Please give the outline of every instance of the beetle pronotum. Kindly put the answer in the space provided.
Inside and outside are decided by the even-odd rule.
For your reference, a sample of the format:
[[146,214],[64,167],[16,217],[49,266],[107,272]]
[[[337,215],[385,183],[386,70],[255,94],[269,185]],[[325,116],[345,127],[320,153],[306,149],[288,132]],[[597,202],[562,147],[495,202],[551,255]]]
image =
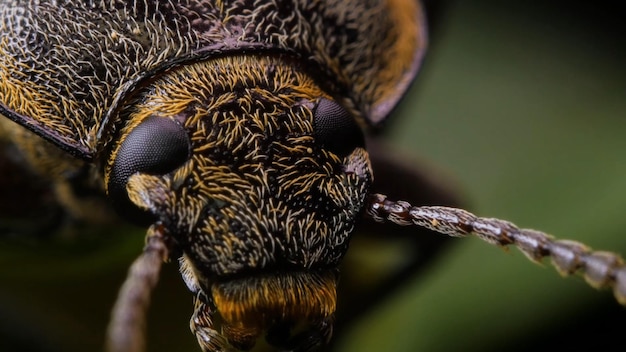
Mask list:
[[[142,108],[150,111],[141,117],[137,123],[133,123],[128,126],[116,126],[122,130],[122,136],[125,138],[119,143],[108,142],[115,145],[104,144],[105,149],[112,149],[115,158],[106,161],[107,166],[105,179],[109,178],[108,187],[108,191],[119,204],[130,201],[157,214],[162,219],[150,228],[150,233],[152,234],[149,238],[149,243],[155,243],[147,248],[154,248],[154,253],[149,250],[143,258],[148,259],[141,259],[139,266],[141,269],[142,265],[141,262],[153,264],[145,267],[152,267],[158,264],[164,252],[161,249],[165,246],[171,251],[177,252],[181,250],[169,240],[180,241],[183,239],[177,237],[176,231],[182,231],[179,228],[183,228],[190,224],[187,219],[189,217],[196,217],[198,213],[198,209],[200,209],[202,214],[214,219],[219,219],[219,216],[211,213],[212,210],[225,208],[229,200],[237,195],[236,193],[228,197],[224,198],[214,197],[208,202],[203,198],[203,204],[200,208],[194,202],[186,203],[188,199],[184,198],[179,199],[164,191],[161,193],[154,191],[171,187],[174,189],[183,189],[183,193],[189,191],[185,191],[187,186],[185,182],[190,182],[192,187],[194,180],[189,181],[186,177],[193,174],[193,178],[198,178],[194,172],[194,166],[185,165],[181,166],[178,162],[179,158],[184,160],[188,157],[189,151],[185,149],[184,132],[181,138],[180,125],[189,121],[193,121],[194,117],[180,115],[186,109],[180,110],[175,110],[175,121],[168,118],[168,121],[173,121],[178,124],[171,125],[170,122],[164,122],[160,120],[155,120],[152,116],[155,112],[149,108],[161,103],[158,101],[152,101],[148,99],[137,99],[137,95],[133,95],[129,98],[121,94],[113,96],[112,104],[121,104],[127,98],[130,103],[136,103],[135,98],[141,103],[146,103],[142,107],[138,109],[140,113]],[[204,349],[213,350],[215,341],[220,346],[215,348],[226,348],[227,342],[218,334],[212,328],[212,324],[208,321],[211,314],[207,307],[214,304],[216,305],[220,314],[228,313],[233,315],[225,318],[228,322],[225,326],[225,330],[223,331],[230,343],[234,344],[242,348],[248,347],[259,332],[257,330],[263,328],[278,329],[273,331],[274,341],[277,345],[281,345],[287,348],[295,348],[303,350],[307,350],[325,342],[330,336],[329,326],[332,320],[332,310],[334,310],[334,305],[332,297],[323,299],[327,301],[322,301],[322,305],[330,304],[329,307],[332,307],[330,314],[323,312],[321,318],[316,310],[314,314],[310,311],[312,306],[314,311],[319,303],[312,303],[311,307],[301,308],[304,310],[291,310],[290,306],[298,300],[287,301],[289,304],[283,308],[283,319],[285,314],[292,317],[281,323],[290,324],[293,317],[301,315],[305,317],[314,317],[307,322],[313,326],[312,335],[302,335],[303,340],[291,340],[288,333],[285,335],[284,326],[274,327],[275,321],[271,319],[267,322],[258,326],[252,323],[247,316],[246,305],[239,306],[235,303],[231,303],[227,300],[232,299],[226,292],[232,289],[227,282],[222,282],[218,279],[216,283],[203,282],[208,279],[203,276],[198,279],[197,266],[201,263],[206,253],[200,251],[199,255],[196,250],[189,252],[199,258],[190,258],[183,245],[182,253],[184,260],[182,263],[182,271],[186,278],[187,283],[191,290],[200,295],[197,301],[199,305],[196,313],[200,315],[199,320],[193,321],[196,325],[195,330]],[[175,160],[172,161],[168,159],[168,164],[174,164],[165,166],[157,165],[161,167],[165,168],[156,170],[149,160],[147,166],[141,164],[133,163],[132,158],[141,152],[141,148],[138,150],[135,143],[129,142],[125,144],[124,140],[136,140],[135,136],[142,138],[154,130],[161,131],[164,127],[173,132],[161,136],[160,138],[171,138],[172,144],[181,145],[183,147],[176,148],[174,152]],[[341,138],[342,143],[346,140],[352,140],[358,147],[359,143],[358,138],[353,137],[352,129],[347,134],[331,135],[332,138],[328,137],[320,137],[328,135],[329,131],[323,130],[315,130],[316,139],[319,143],[320,139],[326,141],[321,145],[329,149],[331,153],[329,161],[331,170],[333,162],[337,162],[337,155],[342,155],[348,153],[344,158],[349,158],[341,169],[350,177],[358,176],[363,178],[363,180],[367,180],[367,170],[366,163],[360,161],[363,157],[360,151],[350,153],[351,149],[343,150],[346,148],[353,148],[349,145],[333,145],[333,138]],[[546,237],[542,235],[538,235],[533,232],[528,234],[523,232],[517,236],[512,231],[512,235],[506,238],[503,243],[510,240],[513,242],[524,242],[526,248],[537,255],[547,254],[551,252],[561,250],[566,252],[556,257],[562,259],[566,256],[574,252],[566,244],[554,244],[551,242],[540,243],[546,241]],[[373,205],[371,209],[370,214],[377,218],[389,218],[398,222],[403,222],[407,219],[416,219],[424,213],[415,210],[412,214],[405,212],[403,203],[389,204],[385,203],[382,197],[372,196],[370,203]],[[41,127],[32,127],[45,136],[47,136],[50,140],[55,141],[70,152],[81,156],[90,155],[89,148],[90,143],[98,142],[99,139],[94,140],[92,134],[96,130],[82,130],[83,126],[79,123],[80,129],[74,132],[80,132],[79,136],[73,135],[80,143],[81,147],[65,142],[63,136],[58,138],[52,133],[44,127],[48,134],[43,133]],[[8,84],[5,87],[5,97],[2,113],[15,120],[19,120],[24,124],[28,125],[23,118],[24,114],[19,111],[39,111],[40,106],[29,107],[30,100],[24,101],[15,96],[16,87]],[[346,116],[341,107],[327,98],[316,101],[315,105],[307,106],[306,97],[304,103],[301,107],[306,115],[308,109],[316,119],[319,118],[322,122],[316,120],[317,126],[323,126],[323,121],[328,117],[328,113],[334,116],[344,117]],[[318,193],[323,191],[325,188],[318,186],[314,181],[300,180],[298,178],[292,179],[291,174],[287,173],[285,176],[285,181],[278,182],[279,188],[285,186],[293,184],[304,190],[304,194],[308,196],[304,198],[305,204],[298,200],[294,203],[295,207],[305,207],[318,206],[323,207],[323,205],[309,204],[308,202],[315,199],[305,193],[311,190],[317,190]],[[129,343],[125,343],[124,338],[126,337],[125,333],[115,333],[115,328],[123,327],[136,327],[135,323],[126,326],[119,322],[129,318],[128,312],[133,310],[124,309],[119,311],[114,315],[118,320],[114,319],[112,339],[114,345],[113,350],[122,350],[121,346],[114,344],[119,343],[128,347],[139,341],[135,340],[138,335],[133,333],[127,336],[134,342]],[[154,85],[163,91],[163,93],[157,89],[149,88],[141,88],[147,91],[142,91],[140,96],[152,94],[156,91],[157,98],[161,98],[161,95],[176,99],[183,99],[173,95],[176,90],[169,90],[167,85],[172,82],[166,80],[162,80],[158,73],[161,72],[155,69],[154,71],[149,71],[149,78],[154,80],[147,83],[142,80],[142,84]],[[333,281],[333,274],[329,276],[327,273],[319,273],[314,280],[322,283],[320,287],[310,292],[301,287],[297,284],[294,292],[307,294],[299,298],[299,300],[306,300],[310,299],[315,302],[315,296],[318,295],[322,296],[324,291],[329,287],[334,286]],[[206,78],[202,77],[197,66],[188,71],[186,69],[182,70],[177,67],[169,66],[163,69],[172,70],[167,72],[167,78],[178,84],[178,80],[182,80],[190,77],[193,78],[199,77],[202,82],[206,83]],[[316,146],[312,144],[306,144],[311,134],[310,129],[310,125],[305,127],[303,135],[297,135],[289,136],[289,138],[298,138],[307,137],[297,143],[304,143],[302,146],[307,148],[298,151],[300,144],[290,145],[286,145],[284,149],[288,149],[290,153],[302,153],[301,160],[305,158],[307,154],[312,152],[308,150]],[[423,224],[439,229],[446,225],[446,220],[458,211],[437,209],[437,213],[430,213],[432,216],[426,218],[427,221]],[[271,73],[284,72],[280,70],[289,70],[289,66],[284,64],[283,60],[292,63],[291,58],[287,59],[280,56],[276,58],[270,55],[266,58],[257,58],[263,67],[272,67]],[[219,70],[228,67],[228,73],[235,71],[237,66],[246,68],[256,65],[251,63],[245,58],[237,57],[233,58],[235,65],[231,62],[229,57],[223,61],[215,59]],[[5,71],[5,82],[11,82],[10,78],[15,79],[14,74],[20,73],[24,70],[32,73],[32,71],[28,71],[28,65],[26,68],[14,64],[9,61],[5,61],[5,66],[13,69]],[[22,30],[21,25],[23,25],[22,21],[10,21],[14,17],[5,14],[4,18],[9,20],[4,24],[10,23],[9,33],[8,38],[13,39],[22,38],[13,33],[22,33],[16,29]],[[497,225],[507,227],[508,225],[500,222],[486,221],[478,221],[472,220],[473,224],[466,223],[461,226],[464,231],[472,227],[476,228],[480,224],[488,226]],[[220,148],[219,144],[218,146],[212,149],[202,146],[194,147],[194,153],[206,150],[213,152],[211,161],[216,158],[229,158],[223,151],[218,152],[215,148]],[[607,266],[603,260],[598,257],[595,259],[591,257],[587,259],[586,255],[581,255],[581,263],[588,265],[593,262],[599,266],[599,271],[603,271]],[[73,56],[72,47],[60,46],[46,46],[47,44],[42,47],[48,49],[52,48],[57,50],[57,54],[62,51],[68,58]],[[306,268],[311,268],[307,262],[311,260],[315,262],[312,256],[314,252],[304,252],[305,256],[297,261],[296,265],[302,265]],[[113,45],[119,39],[123,37],[125,33],[121,33],[116,31],[109,32],[99,32],[95,34],[107,34],[109,39],[113,40]],[[621,271],[615,270],[608,273],[598,273],[600,281],[604,281],[609,277],[619,277]],[[173,204],[178,201],[182,201],[184,205],[181,209],[186,214],[184,216],[178,213],[171,215],[169,210],[176,209]],[[239,102],[244,109],[242,110],[250,111],[250,107],[254,107],[256,101],[246,100],[244,96]],[[267,169],[273,171],[283,167],[287,168],[291,165],[288,164],[294,160],[290,160],[270,166],[272,167]],[[280,233],[284,232],[279,223],[276,227],[271,221],[263,228],[267,229],[260,232],[267,231],[271,228]],[[131,81],[123,87],[131,90],[141,86],[137,81]],[[356,195],[365,195],[364,189],[360,189],[359,181],[354,181],[353,186],[357,187]],[[21,98],[30,98],[34,94],[37,99],[36,93],[42,94],[42,91],[37,90],[30,92],[21,96]],[[141,36],[142,28],[130,28],[130,34]],[[226,272],[229,273],[229,266],[237,264],[232,262],[224,262],[220,261],[216,264],[226,266]],[[307,86],[306,91],[303,90],[300,94],[309,94],[311,89],[315,94],[319,94],[316,88]],[[221,170],[214,170],[210,173],[201,173],[202,177],[213,178],[217,171],[222,172]],[[208,294],[207,290],[211,289],[214,302],[207,302],[204,296]],[[263,304],[272,304],[276,298],[276,293],[271,293],[267,297],[269,302]],[[618,298],[623,296],[624,287],[616,284]],[[157,177],[152,177],[153,172],[159,174],[166,173],[169,175],[162,180]],[[378,113],[384,115],[389,108],[386,103],[380,106],[381,112]],[[129,107],[130,111],[126,111],[121,108],[124,114],[132,116],[138,112]],[[297,190],[290,190],[287,194],[294,197],[299,195],[301,191]],[[133,164],[131,172],[125,170],[123,166],[130,162],[126,160],[131,160],[130,163]],[[255,205],[262,210],[265,205],[260,205],[252,202],[252,206],[245,209],[255,210]],[[234,229],[241,229],[242,224],[234,224],[228,223],[229,228]],[[112,7],[122,17],[126,18],[127,14],[116,7]],[[342,121],[337,126],[350,129],[350,124]],[[237,39],[244,35],[242,32],[230,31]],[[95,137],[102,138],[101,132],[108,133],[106,130],[99,128]],[[209,138],[224,138],[228,138],[216,131],[217,134],[212,137],[209,134]],[[10,42],[5,42],[5,52],[9,49],[16,49],[8,44],[15,44]],[[272,138],[280,135],[272,130],[266,130]],[[262,213],[260,218],[264,219],[271,218],[271,213]],[[256,264],[260,261],[256,260],[249,265],[253,269],[260,269]],[[236,166],[239,160],[228,160],[230,167]],[[226,117],[220,117],[213,123],[220,123],[223,121],[228,121]],[[233,133],[239,133],[237,129],[239,125],[235,124],[230,131]],[[288,275],[283,277],[279,281],[284,279],[288,281],[291,280],[298,280]],[[43,97],[35,100],[35,104],[47,102]],[[496,229],[492,231],[483,231],[483,233],[496,234],[501,230]],[[232,183],[233,191],[237,189],[239,184],[236,180]],[[303,228],[309,226],[308,220],[299,225],[297,225]],[[9,14],[14,15],[18,18],[23,14],[18,11]],[[224,181],[218,178],[216,182],[217,185],[223,186]],[[328,192],[334,192],[333,187],[338,186],[329,184]],[[290,131],[300,127],[296,125],[286,128]],[[159,240],[160,237],[171,237],[175,238],[171,238],[167,241]],[[306,77],[296,79],[299,82],[307,82]],[[131,284],[142,281],[132,279],[134,276],[131,275]],[[71,12],[71,6],[68,5],[61,10],[67,10]],[[249,83],[236,82],[232,85],[236,86]],[[251,132],[250,127],[244,126],[242,131],[246,132],[246,129]],[[234,213],[225,213],[221,216],[232,214],[230,219],[234,219]],[[225,89],[224,87],[231,87],[230,83],[217,88]],[[259,99],[265,99],[263,93],[254,93],[259,94]],[[271,204],[271,209],[281,209],[274,204]],[[226,251],[233,251],[233,246],[227,246]],[[54,32],[50,32],[51,40],[53,42],[58,39],[51,36]],[[255,146],[253,150],[259,150],[263,144]],[[194,127],[196,131],[205,132],[202,128]],[[208,192],[209,195],[217,194],[218,190]],[[213,71],[208,77],[218,77]],[[348,204],[351,202],[343,203],[336,199],[336,204]],[[344,225],[347,223],[336,223],[335,221],[334,226]],[[120,299],[121,303],[129,302],[128,299]],[[155,9],[141,9],[149,13]],[[233,152],[244,147],[235,146]],[[128,199],[123,195],[124,191],[129,193]],[[330,193],[334,197],[344,193],[335,193]],[[272,126],[271,128],[279,130],[281,126]],[[27,47],[30,49],[42,49],[38,46],[36,47]],[[37,120],[39,122],[43,121],[44,125],[49,122],[46,120]],[[241,73],[246,75],[253,71],[245,71]],[[129,211],[126,205],[122,204],[122,208]],[[142,13],[135,8],[131,9],[137,13]],[[314,226],[320,227],[324,225],[323,222]],[[300,232],[296,232],[300,237],[305,235]],[[9,55],[4,57],[6,59],[15,57]],[[272,191],[272,186],[268,185],[267,189]],[[349,213],[348,213],[348,224],[351,222]],[[331,259],[329,263],[335,263],[335,259]],[[278,266],[279,271],[283,271],[283,267]],[[586,272],[594,272],[588,267]],[[274,232],[267,232],[268,235],[274,235]],[[39,19],[47,20],[45,15]],[[350,187],[347,189],[342,189],[342,191],[350,191]],[[45,116],[46,111],[43,107],[43,116]],[[310,167],[317,167],[314,162]],[[139,171],[139,176],[136,176],[135,171]],[[263,282],[260,282],[261,287],[265,287]],[[230,29],[241,29],[236,26]],[[279,273],[279,277],[287,274]],[[319,234],[321,230],[318,230],[314,233]],[[168,4],[162,4],[166,9]],[[249,50],[257,49],[251,46]],[[253,81],[254,84],[261,84],[256,81]],[[268,178],[271,184],[274,180]],[[280,189],[274,189],[280,194]],[[219,227],[219,221],[214,225]],[[541,244],[531,243],[532,241],[538,242]],[[140,274],[146,272],[140,269]],[[272,307],[269,312],[275,312]],[[180,63],[176,62],[171,65],[177,65]],[[237,277],[232,280],[238,280],[241,278]],[[256,306],[249,306],[248,309],[251,307],[256,309]],[[203,61],[208,58],[202,56]],[[61,130],[54,130],[54,132],[61,132]],[[118,157],[120,155],[126,156],[124,158]],[[120,59],[116,56],[111,59]],[[71,71],[62,71],[66,74]],[[146,145],[141,143],[140,148]],[[230,184],[230,175],[227,183]],[[348,184],[353,181],[344,181]],[[73,103],[70,98],[69,105]],[[241,287],[245,290],[249,289],[246,287]],[[6,8],[9,8],[10,3],[8,3]],[[254,233],[251,228],[246,228]],[[347,100],[344,104],[350,104]],[[85,69],[84,65],[79,68]],[[198,94],[207,93],[205,92],[199,92]],[[145,177],[141,176],[143,174],[148,175]],[[195,222],[191,225],[197,226]],[[235,232],[241,232],[241,230],[237,231],[231,230]],[[28,87],[21,87],[26,90]],[[193,129],[186,125],[186,128]],[[139,161],[143,162],[146,161],[142,159]],[[228,239],[229,242],[235,239]],[[20,7],[20,11],[25,10]],[[177,74],[182,74],[179,76],[174,76]],[[122,196],[119,196],[120,192],[122,192]],[[315,208],[314,213],[319,208]],[[180,220],[185,218],[185,222]],[[79,9],[78,14],[82,13]],[[78,120],[80,123],[85,121]],[[292,199],[287,198],[288,202]],[[171,229],[176,228],[175,232]],[[237,311],[241,308],[242,312]],[[136,214],[138,217],[142,214]],[[241,233],[247,233],[245,230]],[[275,259],[273,256],[269,259]],[[260,267],[265,268],[262,264]],[[86,66],[90,66],[88,62]],[[54,89],[50,89],[54,93]],[[25,108],[22,104],[26,104]],[[279,149],[283,147],[281,144]],[[169,208],[170,204],[173,208]],[[285,233],[289,234],[289,230]],[[259,297],[263,298],[263,294]],[[39,26],[39,29],[44,28]],[[67,102],[63,101],[64,105]],[[214,103],[219,105],[219,102]],[[335,125],[330,126],[335,128]],[[364,201],[361,196],[361,201]],[[182,50],[184,48],[177,48]],[[332,133],[337,132],[333,130]],[[158,152],[158,145],[156,149]],[[246,156],[249,154],[242,154]],[[194,187],[188,189],[195,189]],[[181,195],[176,196],[180,198]],[[323,318],[321,321],[317,320]],[[306,83],[305,86],[310,84]],[[318,187],[317,189],[312,186]],[[265,50],[267,48],[261,48]],[[171,185],[177,185],[174,187]],[[443,217],[439,216],[443,214]],[[614,259],[612,257],[608,259]],[[608,280],[614,280],[612,278]],[[225,300],[224,302],[219,300]],[[11,31],[12,29],[16,32]],[[108,70],[106,73],[109,74]],[[251,136],[254,137],[253,133]],[[573,269],[573,267],[568,268]],[[335,88],[328,89],[337,89]]]

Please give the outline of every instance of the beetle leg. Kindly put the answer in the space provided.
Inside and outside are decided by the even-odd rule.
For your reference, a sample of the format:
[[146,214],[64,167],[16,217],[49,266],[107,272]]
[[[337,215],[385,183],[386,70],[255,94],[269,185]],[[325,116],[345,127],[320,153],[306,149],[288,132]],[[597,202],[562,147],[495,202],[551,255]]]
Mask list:
[[415,207],[404,201],[388,201],[384,195],[376,194],[371,196],[367,212],[370,217],[379,222],[390,221],[399,225],[413,225],[427,228],[439,233],[454,237],[462,237],[474,235],[491,244],[503,247],[510,245],[515,246],[521,251],[532,261],[539,262],[544,258],[551,257],[552,264],[562,276],[581,273],[588,284],[596,288],[608,287],[613,289],[615,297],[620,304],[626,305],[626,263],[618,254],[601,251],[594,251],[581,243],[568,240],[558,240],[549,235],[539,231],[528,229],[521,229],[509,222],[497,219],[478,217],[462,209],[432,206]]
[[216,330],[215,331],[212,319],[213,313],[211,309],[210,304],[205,302],[205,297],[203,292],[199,292],[194,298],[194,312],[190,321],[190,330],[194,333],[203,352],[210,352],[233,351],[225,337]]
[[335,320],[334,314],[328,317],[314,324],[314,328],[318,331],[317,332],[316,336],[318,336],[320,345],[327,345],[331,340],[333,333],[333,331]]
[[318,350],[322,346],[329,344],[333,334],[334,318],[334,314],[325,319],[315,323],[309,333],[309,337],[301,343],[298,347],[294,349],[294,352],[306,352]]
[[283,352],[304,352],[317,351],[320,347],[328,345],[331,339],[333,333],[334,319],[334,315],[322,320],[312,323],[309,329],[290,337],[290,324],[281,324],[273,326],[268,332],[267,339],[270,344],[280,347]]

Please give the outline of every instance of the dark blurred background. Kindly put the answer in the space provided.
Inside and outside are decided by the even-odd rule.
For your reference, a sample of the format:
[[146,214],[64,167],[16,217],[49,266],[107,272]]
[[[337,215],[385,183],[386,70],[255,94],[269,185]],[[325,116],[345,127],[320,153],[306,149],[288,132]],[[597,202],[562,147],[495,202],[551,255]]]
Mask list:
[[[423,168],[435,168],[447,175],[476,214],[507,219],[521,226],[544,230],[556,236],[582,241],[595,248],[626,253],[626,137],[626,40],[626,11],[620,1],[527,1],[467,0],[452,2],[432,2],[436,7],[431,51],[417,81],[389,124],[385,138],[404,154],[420,160]],[[424,274],[408,281],[406,286],[359,319],[357,325],[338,336],[338,351],[523,351],[538,348],[560,351],[623,350],[626,310],[615,303],[609,291],[598,292],[586,286],[581,279],[561,279],[552,267],[532,264],[517,250],[502,251],[477,239],[463,239],[444,253]],[[100,234],[44,241],[3,241],[0,250],[0,351],[100,351],[109,311],[128,266],[143,245],[143,230],[99,229]],[[174,265],[166,265],[149,316],[149,351],[198,351],[196,343],[188,328],[192,301]]]

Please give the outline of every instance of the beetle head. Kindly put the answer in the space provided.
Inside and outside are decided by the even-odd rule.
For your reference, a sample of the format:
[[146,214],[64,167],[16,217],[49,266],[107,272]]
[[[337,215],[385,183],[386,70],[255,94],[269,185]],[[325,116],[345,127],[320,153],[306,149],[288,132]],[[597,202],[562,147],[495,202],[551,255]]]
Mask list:
[[320,89],[311,77],[303,73],[292,63],[277,57],[230,57],[182,67],[168,72],[145,87],[125,110],[128,123],[121,130],[106,167],[105,175],[109,194],[120,210],[136,217],[139,213],[163,227],[172,243],[171,251],[181,257],[181,271],[191,291],[203,293],[220,314],[227,326],[240,328],[231,335],[231,343],[244,333],[253,335],[279,321],[319,321],[333,316],[335,303],[336,268],[345,253],[354,224],[362,210],[372,176],[368,156],[364,149],[362,131],[352,115]]

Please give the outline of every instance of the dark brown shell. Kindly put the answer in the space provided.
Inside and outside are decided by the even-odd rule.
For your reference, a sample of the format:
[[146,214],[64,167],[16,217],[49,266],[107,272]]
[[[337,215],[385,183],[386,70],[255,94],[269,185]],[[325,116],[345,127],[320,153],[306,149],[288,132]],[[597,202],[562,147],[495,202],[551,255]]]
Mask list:
[[416,0],[250,1],[233,0],[221,1],[65,1],[49,2],[0,0],[0,113],[30,129],[69,152],[85,159],[92,159],[101,150],[122,103],[143,80],[159,74],[172,67],[230,53],[272,52],[290,55],[310,68],[325,89],[370,125],[375,125],[382,121],[403,94],[419,67],[426,41],[421,8]]

